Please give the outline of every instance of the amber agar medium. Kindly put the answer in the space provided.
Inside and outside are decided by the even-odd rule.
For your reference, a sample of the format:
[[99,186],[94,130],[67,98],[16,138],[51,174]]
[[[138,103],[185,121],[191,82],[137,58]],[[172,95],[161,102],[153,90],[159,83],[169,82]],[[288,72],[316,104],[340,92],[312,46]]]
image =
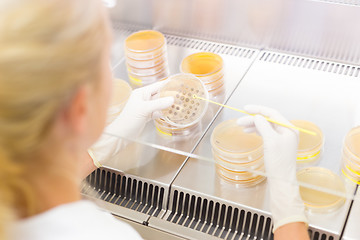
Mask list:
[[304,132],[299,132],[299,140],[297,156],[297,163],[302,164],[314,162],[320,158],[322,153],[324,138],[323,140],[323,135],[321,129],[315,124],[309,121],[303,120],[292,120],[290,121],[294,126],[310,130],[316,133],[316,135],[312,135],[303,133]]
[[357,184],[360,184],[360,127],[355,127],[350,130],[347,134],[344,141],[343,145],[342,160],[342,172],[345,177],[353,182]]
[[111,123],[121,112],[125,105],[132,92],[132,88],[130,86],[126,81],[119,79],[113,79],[112,84],[112,95],[109,106],[107,114],[107,124]]
[[[305,206],[310,210],[316,212],[321,212],[323,213],[332,211],[338,209],[345,202],[345,198],[343,197],[346,193],[346,189],[344,183],[341,178],[330,170],[325,168],[317,167],[310,167],[308,168],[304,168],[297,172],[297,179],[300,185],[299,189],[301,197],[303,201]],[[303,185],[313,186],[315,188],[311,188]],[[321,191],[322,188],[325,191]]]
[[242,186],[246,186],[248,187],[253,186],[263,181],[265,177],[254,172],[264,172],[263,147],[263,143],[262,138],[254,133],[246,133],[242,130],[245,129],[236,123],[237,119],[231,119],[220,123],[214,129],[211,135],[210,142],[211,142],[213,157],[215,161],[217,172],[220,176],[227,180],[233,181]]

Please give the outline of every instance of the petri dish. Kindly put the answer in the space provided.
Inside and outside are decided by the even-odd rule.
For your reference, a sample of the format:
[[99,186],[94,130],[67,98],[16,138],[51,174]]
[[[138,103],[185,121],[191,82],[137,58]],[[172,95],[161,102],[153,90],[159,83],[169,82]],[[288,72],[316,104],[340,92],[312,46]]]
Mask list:
[[219,167],[217,165],[216,170],[220,177],[230,182],[238,184],[243,187],[252,187],[262,182],[266,179],[266,177],[261,175],[254,175],[254,177],[249,178],[245,180],[241,180],[238,176],[223,170]]
[[208,91],[211,91],[217,89],[222,86],[224,85],[224,81],[223,78],[221,78],[211,83],[206,83],[205,86]]
[[262,157],[264,154],[263,148],[259,148],[258,151],[255,151],[247,154],[241,153],[235,154],[237,153],[230,153],[222,151],[215,147],[212,148],[212,153],[215,155],[219,156],[225,161],[236,164],[244,164],[255,161],[256,160]]
[[167,68],[168,68],[167,63],[164,62],[156,66],[154,66],[150,68],[136,68],[131,66],[127,64],[127,69],[129,73],[135,74],[138,76],[143,76],[154,75],[162,71]]
[[205,88],[204,84],[197,78],[191,74],[179,74],[170,76],[165,85],[160,89],[159,93],[160,97],[173,96],[175,100],[174,104],[170,107],[161,111],[164,120],[168,123],[173,126],[182,128],[187,127],[193,125],[201,120],[207,109],[208,102],[200,99],[193,98],[194,93],[195,94],[200,97],[208,99],[208,93]]
[[356,127],[352,129],[351,129],[346,136],[344,142],[344,151],[346,151],[351,157],[351,159],[360,163],[360,127]]
[[236,162],[238,163],[230,162],[225,160],[220,156],[216,154],[215,155],[213,151],[213,156],[216,164],[220,165],[222,167],[227,170],[234,171],[244,171],[257,169],[264,164],[264,160],[263,157],[260,158],[252,161],[243,163],[244,162]]
[[126,81],[119,79],[113,79],[112,84],[112,95],[109,106],[107,115],[108,115],[107,123],[110,123],[120,114],[132,92],[132,88],[130,86]]
[[166,49],[166,39],[162,33],[154,30],[142,30],[144,31],[139,31],[132,34],[126,38],[125,43],[125,52],[127,57],[137,60],[145,60],[155,58],[161,55]]
[[225,85],[220,86],[219,88],[209,91],[209,95],[212,97],[217,97],[215,96],[222,95],[225,91]]
[[325,168],[317,167],[309,167],[301,170],[297,172],[297,179],[299,183],[308,184],[316,188],[321,188],[331,192],[328,192],[317,190],[303,186],[299,187],[300,194],[305,206],[311,211],[318,212],[328,212],[333,211],[337,209],[344,204],[345,200],[344,196],[338,196],[341,194],[345,195],[346,191],[345,186],[343,180],[337,175],[330,170]]
[[357,171],[352,168],[349,164],[345,158],[343,158],[342,161],[342,166],[341,172],[342,170],[342,175],[353,182],[357,184],[360,184],[360,172]]
[[142,76],[129,72],[128,73],[129,78],[132,83],[139,86],[144,86],[164,79],[168,77],[169,75],[169,70],[167,66],[161,71],[153,75]]
[[297,161],[300,162],[310,162],[315,161],[320,158],[323,146],[323,135],[321,130],[318,126],[313,123],[309,121],[303,120],[291,120],[290,122],[294,125],[301,128],[307,129],[313,131],[317,133],[317,135],[315,136],[301,132],[299,132],[299,141],[297,157]]
[[163,52],[162,54],[157,57],[151,59],[145,60],[138,60],[130,58],[126,56],[126,63],[130,66],[136,68],[150,68],[158,65],[163,63],[164,64],[166,63],[167,65],[167,59],[166,52]]
[[223,156],[234,159],[239,158],[247,157],[250,159],[256,159],[263,154],[263,143],[262,138],[254,133],[246,133],[243,131],[243,127],[239,126],[236,122],[237,119],[232,119],[223,122],[216,126],[212,133],[211,138],[211,144],[214,150],[219,152],[221,156]]
[[199,122],[191,126],[183,128],[178,128],[170,125],[164,120],[160,118],[154,120],[154,123],[157,130],[160,134],[168,136],[187,136],[195,132],[195,131],[199,131],[199,126],[200,126]]
[[181,72],[186,73],[190,73],[195,75],[198,77],[209,77],[210,80],[218,79],[218,77],[211,76],[223,69],[223,59],[217,54],[210,52],[197,52],[199,53],[195,53],[188,56],[183,59],[180,68],[181,68]]

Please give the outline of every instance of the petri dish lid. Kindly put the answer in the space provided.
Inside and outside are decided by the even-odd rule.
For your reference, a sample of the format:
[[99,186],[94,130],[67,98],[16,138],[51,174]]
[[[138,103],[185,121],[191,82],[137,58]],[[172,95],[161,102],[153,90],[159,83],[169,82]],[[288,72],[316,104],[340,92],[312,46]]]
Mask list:
[[[346,192],[344,183],[341,178],[330,170],[325,168],[317,167],[308,167],[310,168],[305,168],[297,172],[297,180],[301,183],[310,184],[315,187],[319,187],[327,190],[336,192],[340,194],[345,194]],[[320,212],[328,212],[336,209],[344,203],[345,199],[344,197],[306,187],[300,186],[299,188],[300,194],[305,206],[309,208],[310,210]]]
[[110,107],[119,105],[120,104],[127,100],[130,97],[132,90],[131,86],[125,81],[120,79],[113,79],[112,86],[112,95],[110,103]]
[[236,123],[237,119],[232,119],[223,122],[216,126],[212,133],[211,138],[211,143],[213,148],[217,148],[224,151],[236,154],[241,153],[250,153],[257,150],[263,146],[263,141],[261,137],[254,133],[244,133],[243,128]]
[[182,63],[181,64],[181,71],[185,73],[190,73],[195,75],[199,77],[204,76],[206,76],[217,72],[223,68],[223,59],[217,54],[210,52],[199,52],[190,55],[183,59]]
[[301,128],[307,129],[313,131],[317,133],[317,135],[315,136],[301,132],[299,132],[299,139],[298,152],[302,153],[303,152],[311,152],[316,148],[322,145],[323,143],[323,135],[321,130],[318,126],[313,123],[309,121],[303,120],[291,120],[290,122],[294,125]]
[[165,43],[165,39],[164,35],[160,32],[152,30],[142,30],[144,31],[139,31],[132,34],[128,37],[126,38],[125,43],[126,49],[133,52],[145,52],[152,51],[161,47]]
[[355,127],[348,132],[345,138],[344,147],[345,148],[357,159],[359,159],[360,162],[360,127]]
[[190,126],[200,121],[200,120],[205,113],[207,109],[208,102],[203,100],[198,99],[194,99],[193,96],[195,94],[200,97],[208,99],[208,93],[203,83],[197,78],[191,74],[178,74],[169,77],[168,82],[161,88],[159,93],[160,97],[173,96],[175,100],[174,104],[170,107],[161,111],[163,116],[164,120],[170,124],[176,127],[185,127]]

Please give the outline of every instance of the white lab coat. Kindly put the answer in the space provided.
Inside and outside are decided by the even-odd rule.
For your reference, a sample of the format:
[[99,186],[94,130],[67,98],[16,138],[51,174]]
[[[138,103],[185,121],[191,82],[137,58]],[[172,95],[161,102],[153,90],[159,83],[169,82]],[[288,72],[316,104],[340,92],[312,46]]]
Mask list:
[[62,205],[32,217],[15,222],[10,229],[10,239],[19,240],[88,240],[111,239],[141,239],[140,235],[129,225],[114,218],[110,213],[100,210],[94,203],[84,200],[76,202]]

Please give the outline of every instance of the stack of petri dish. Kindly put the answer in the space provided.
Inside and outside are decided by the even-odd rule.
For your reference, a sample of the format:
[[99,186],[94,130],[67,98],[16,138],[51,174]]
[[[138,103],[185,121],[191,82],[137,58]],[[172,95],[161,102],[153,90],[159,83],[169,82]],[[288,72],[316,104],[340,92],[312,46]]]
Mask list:
[[151,30],[146,30],[132,33],[125,41],[125,50],[126,64],[130,81],[135,86],[144,86],[167,78],[169,74],[169,70],[167,56],[167,51],[166,40],[163,34],[157,31]]
[[297,167],[304,167],[310,164],[316,163],[320,158],[322,154],[323,150],[324,140],[322,132],[320,128],[312,122],[304,120],[291,120],[290,122],[297,127],[303,128],[312,131],[316,133],[316,136],[305,133],[299,131],[299,142],[297,156]]
[[253,171],[265,172],[263,154],[264,156],[263,143],[262,138],[254,133],[244,133],[243,128],[236,123],[236,119],[232,119],[223,122],[216,126],[211,135],[211,143],[213,156],[215,161],[218,174],[225,179],[236,183],[245,187],[252,187],[262,182],[265,178],[265,176],[257,174]]
[[341,177],[337,175],[330,170],[325,168],[317,167],[307,167],[309,168],[304,168],[297,172],[297,179],[300,186],[299,188],[300,194],[305,206],[309,210],[313,212],[327,213],[336,210],[344,204],[346,191],[345,185]]
[[162,117],[155,120],[155,125],[158,131],[164,135],[173,136],[184,136],[188,135],[197,129],[203,116],[207,110],[208,102],[206,101],[194,98],[194,93],[198,96],[206,99],[208,98],[208,94],[202,82],[192,74],[179,74],[170,76],[166,84],[160,89],[159,94],[160,97],[164,97],[173,96],[175,100],[174,104],[170,107],[161,111]]
[[181,64],[181,72],[193,74],[201,80],[204,84],[210,95],[214,97],[223,93],[225,89],[224,78],[223,63],[223,59],[218,55],[214,53],[210,52],[199,52],[190,55],[184,58]]
[[360,127],[355,127],[348,132],[346,136],[343,144],[342,161],[342,171],[343,175],[352,181],[358,184],[360,184]]
[[125,81],[120,79],[113,79],[112,86],[112,96],[108,110],[107,116],[107,120],[106,125],[110,124],[121,112],[126,104],[127,101],[131,94],[132,90],[132,89],[129,84]]

